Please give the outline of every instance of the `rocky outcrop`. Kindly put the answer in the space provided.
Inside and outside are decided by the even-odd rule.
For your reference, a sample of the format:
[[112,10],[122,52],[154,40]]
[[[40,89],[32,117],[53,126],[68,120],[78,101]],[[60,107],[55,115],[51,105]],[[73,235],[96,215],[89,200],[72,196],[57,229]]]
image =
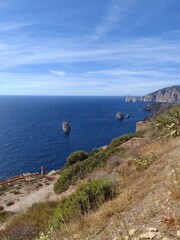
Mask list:
[[66,122],[63,122],[62,127],[63,131],[68,134],[69,132],[70,134],[71,129],[70,125]]
[[124,119],[124,115],[120,112],[119,111],[116,115],[116,119],[120,120]]
[[140,97],[126,96],[126,102],[134,102],[141,101],[141,97]]
[[146,129],[150,126],[150,122],[148,121],[140,121],[136,123],[136,132],[145,130]]
[[125,149],[129,149],[128,148],[132,150],[133,150],[140,147],[141,145],[141,147],[149,142],[148,141],[146,138],[133,137],[135,138],[132,138],[119,146]]
[[156,102],[173,103],[179,103],[180,101],[180,86],[171,86],[173,87],[169,87],[158,90],[152,93],[150,93],[144,96],[140,97],[135,97],[127,96],[126,98],[126,102],[135,102],[139,101],[148,102]]

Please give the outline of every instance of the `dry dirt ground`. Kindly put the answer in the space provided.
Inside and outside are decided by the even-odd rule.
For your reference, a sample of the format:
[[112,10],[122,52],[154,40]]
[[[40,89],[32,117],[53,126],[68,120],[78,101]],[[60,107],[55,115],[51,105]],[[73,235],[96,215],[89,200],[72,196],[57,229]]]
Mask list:
[[[27,181],[23,181],[20,183],[16,184],[12,187],[10,191],[8,191],[1,196],[0,203],[0,205],[4,207],[4,210],[9,211],[16,213],[23,212],[34,203],[43,201],[52,200],[57,200],[57,196],[54,194],[53,189],[54,182],[56,181],[57,177],[45,178],[47,177],[40,178],[34,177],[36,178]],[[13,200],[14,204],[10,206],[5,205],[9,202],[12,202]]]

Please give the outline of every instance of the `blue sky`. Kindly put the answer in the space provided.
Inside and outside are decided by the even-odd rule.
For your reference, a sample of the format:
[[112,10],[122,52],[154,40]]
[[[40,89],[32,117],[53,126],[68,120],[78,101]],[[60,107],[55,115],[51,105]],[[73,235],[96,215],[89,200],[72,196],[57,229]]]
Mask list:
[[175,0],[0,0],[0,95],[103,95],[112,96],[135,95],[143,95],[161,88],[174,85],[180,85],[180,0]]

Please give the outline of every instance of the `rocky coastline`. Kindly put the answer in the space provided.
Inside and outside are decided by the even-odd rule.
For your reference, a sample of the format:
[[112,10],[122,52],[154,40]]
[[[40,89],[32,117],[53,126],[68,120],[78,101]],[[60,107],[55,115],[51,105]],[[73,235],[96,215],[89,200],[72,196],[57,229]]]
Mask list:
[[174,86],[170,87],[164,88],[148,94],[144,96],[140,97],[132,96],[126,96],[126,102],[151,102],[168,103],[180,103],[180,86]]

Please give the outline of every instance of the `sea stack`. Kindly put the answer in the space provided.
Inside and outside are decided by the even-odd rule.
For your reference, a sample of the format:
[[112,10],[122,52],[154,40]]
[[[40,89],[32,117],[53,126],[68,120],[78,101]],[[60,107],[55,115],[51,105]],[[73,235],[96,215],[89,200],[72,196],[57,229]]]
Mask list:
[[63,122],[62,127],[63,131],[68,134],[69,132],[70,134],[71,129],[70,124],[69,126],[68,122]]
[[120,120],[124,119],[124,115],[120,112],[119,111],[116,115],[116,119]]

